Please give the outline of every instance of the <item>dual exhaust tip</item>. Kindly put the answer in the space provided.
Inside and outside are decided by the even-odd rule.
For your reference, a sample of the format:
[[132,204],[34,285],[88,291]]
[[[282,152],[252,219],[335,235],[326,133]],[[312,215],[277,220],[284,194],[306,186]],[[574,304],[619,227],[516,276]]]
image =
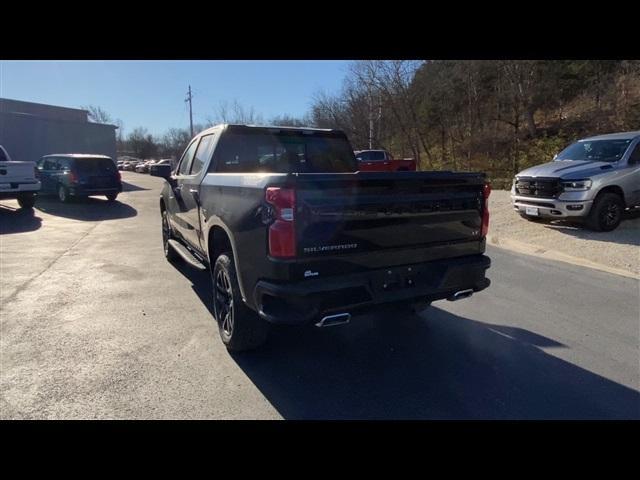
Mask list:
[[[351,317],[351,313],[340,313],[323,317],[320,321],[315,324],[318,327],[326,327],[344,324],[349,323]],[[466,289],[454,293],[454,294],[446,299],[450,301],[455,301],[471,297],[474,293],[473,289]]]
[[351,318],[351,313],[340,313],[323,317],[320,321],[315,324],[318,327],[326,327],[338,325],[345,324],[349,322]]
[[448,301],[455,301],[471,297],[474,293],[473,289],[466,289],[454,293],[454,294],[447,298]]

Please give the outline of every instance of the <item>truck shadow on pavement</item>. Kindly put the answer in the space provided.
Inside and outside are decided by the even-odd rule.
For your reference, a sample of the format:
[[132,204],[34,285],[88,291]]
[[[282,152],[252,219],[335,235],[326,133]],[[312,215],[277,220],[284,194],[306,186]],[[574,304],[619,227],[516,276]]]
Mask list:
[[541,347],[565,348],[561,344],[523,329],[493,325],[458,316],[433,306],[422,317],[380,312],[374,316],[354,318],[349,326],[324,328],[278,328],[273,330],[269,343],[262,350],[231,356],[283,417],[289,419],[629,419],[640,419],[640,396],[638,392],[557,358],[543,351]]
[[34,208],[48,214],[76,220],[87,221],[97,221],[129,218],[137,215],[137,210],[132,207],[117,200],[114,202],[109,202],[103,198],[97,198],[91,197],[84,199],[75,199],[68,203],[63,203],[59,201],[54,197],[38,197]]
[[213,317],[212,295],[212,288],[211,277],[209,271],[196,270],[180,260],[179,260],[172,264],[175,269],[191,282],[191,286],[194,292]]
[[623,220],[616,230],[609,232],[597,232],[586,229],[584,226],[562,222],[557,222],[545,225],[545,227],[584,240],[595,240],[621,244],[626,244],[636,246],[640,246],[640,209],[635,209],[624,213]]
[[[230,355],[278,412],[286,419],[640,419],[640,393],[546,353],[542,348],[568,348],[563,344],[525,329],[491,324],[455,315],[435,305],[419,316],[383,308],[374,315],[354,317],[349,325],[320,329],[313,326],[297,327],[274,327],[266,345],[257,351]],[[208,271],[197,271],[178,261],[174,267],[191,282],[193,290],[211,314],[211,280]],[[217,335],[211,341],[221,342]]]
[[0,234],[11,234],[35,231],[41,227],[42,219],[34,214],[34,210],[30,209],[14,208],[6,205],[0,204]]
[[140,191],[151,190],[148,188],[144,188],[134,184],[124,181],[122,181],[123,191],[123,192]]

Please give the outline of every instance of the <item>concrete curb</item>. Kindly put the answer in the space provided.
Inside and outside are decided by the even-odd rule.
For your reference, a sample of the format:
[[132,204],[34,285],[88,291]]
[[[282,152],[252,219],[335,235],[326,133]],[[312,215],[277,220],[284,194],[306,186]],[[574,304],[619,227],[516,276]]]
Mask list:
[[640,275],[634,273],[629,271],[600,264],[552,250],[506,238],[502,238],[495,235],[489,235],[487,238],[487,244],[500,248],[513,251],[524,254],[585,267],[594,269],[634,279],[640,280]]

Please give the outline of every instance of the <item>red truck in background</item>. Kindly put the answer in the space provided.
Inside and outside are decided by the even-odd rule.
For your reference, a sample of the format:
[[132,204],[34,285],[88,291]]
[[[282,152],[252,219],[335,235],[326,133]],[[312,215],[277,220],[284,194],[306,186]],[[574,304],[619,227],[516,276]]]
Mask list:
[[406,159],[396,160],[390,153],[385,150],[361,150],[354,152],[359,166],[359,171],[382,171],[386,172],[401,171],[416,171],[416,161],[413,159]]

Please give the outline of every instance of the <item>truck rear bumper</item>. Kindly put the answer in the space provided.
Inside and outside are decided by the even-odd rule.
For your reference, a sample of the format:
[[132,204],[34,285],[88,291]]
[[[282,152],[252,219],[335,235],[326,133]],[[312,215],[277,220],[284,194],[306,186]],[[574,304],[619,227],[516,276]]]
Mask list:
[[0,179],[0,199],[8,199],[17,198],[18,195],[22,193],[38,193],[41,188],[41,181],[27,182],[22,182],[8,183],[5,187]]
[[326,279],[314,279],[290,284],[259,281],[254,290],[254,301],[262,318],[272,323],[293,325],[307,323],[331,313],[354,313],[386,303],[421,301],[433,301],[447,298],[461,290],[471,289],[476,292],[485,289],[491,282],[485,275],[491,263],[489,257],[482,255],[472,255],[398,267],[393,267]]

